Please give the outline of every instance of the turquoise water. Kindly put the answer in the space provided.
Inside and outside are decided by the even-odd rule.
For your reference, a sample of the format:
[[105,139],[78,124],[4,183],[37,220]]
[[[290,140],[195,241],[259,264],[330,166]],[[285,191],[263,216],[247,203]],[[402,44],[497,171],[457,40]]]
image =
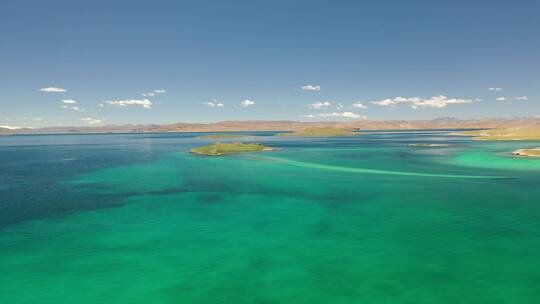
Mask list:
[[[189,149],[212,141],[194,138],[195,134],[13,136],[0,139],[0,303],[540,303],[540,160],[512,158],[509,153],[517,148],[538,147],[540,142],[476,142],[438,132],[375,133],[355,138],[276,138],[260,132],[247,139],[274,147],[279,151],[221,157],[205,157],[188,154]],[[406,144],[424,142],[449,143],[446,148],[409,148]]]

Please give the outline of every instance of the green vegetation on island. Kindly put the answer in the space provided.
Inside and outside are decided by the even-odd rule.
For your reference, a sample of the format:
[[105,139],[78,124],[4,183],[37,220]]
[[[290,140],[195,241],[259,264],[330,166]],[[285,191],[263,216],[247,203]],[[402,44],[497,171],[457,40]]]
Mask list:
[[361,134],[361,133],[353,131],[349,129],[337,128],[308,128],[306,129],[298,130],[288,133],[279,133],[274,136],[284,136],[305,137],[333,137],[352,136],[356,136]]
[[219,139],[236,138],[243,138],[248,136],[249,135],[235,134],[211,134],[209,135],[204,135],[195,137],[198,138],[215,139]]
[[526,126],[524,127],[501,128],[486,130],[482,130],[466,131],[455,133],[450,134],[454,135],[473,136],[473,140],[500,141],[509,140],[540,140],[540,127],[534,126]]
[[192,148],[190,152],[196,154],[211,156],[220,156],[228,154],[246,153],[251,152],[270,151],[275,149],[256,143],[227,143],[217,142],[210,145],[194,148]]
[[518,156],[531,157],[540,158],[540,148],[535,148],[533,149],[521,149],[517,150],[512,153],[514,156]]

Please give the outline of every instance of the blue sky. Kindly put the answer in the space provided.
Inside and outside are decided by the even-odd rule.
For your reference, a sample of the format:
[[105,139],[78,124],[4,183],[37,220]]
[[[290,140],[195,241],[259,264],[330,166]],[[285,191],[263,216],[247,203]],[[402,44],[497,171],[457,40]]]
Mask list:
[[[0,4],[0,125],[27,127],[140,123],[205,122],[228,120],[337,120],[350,121],[356,119],[429,119],[447,116],[466,118],[540,116],[540,1],[190,1],[27,1],[2,0]],[[53,92],[51,88],[63,89],[67,92]]]

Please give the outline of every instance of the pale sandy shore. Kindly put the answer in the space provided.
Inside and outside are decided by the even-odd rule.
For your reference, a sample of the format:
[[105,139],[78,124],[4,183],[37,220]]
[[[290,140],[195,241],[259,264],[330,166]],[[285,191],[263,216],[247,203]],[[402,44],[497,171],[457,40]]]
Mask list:
[[540,127],[534,126],[523,126],[525,127],[502,128],[487,130],[479,130],[459,132],[454,132],[449,134],[454,135],[473,136],[472,140],[499,141],[515,141],[536,140],[540,140]]
[[520,149],[513,152],[512,154],[515,156],[531,157],[540,158],[540,148],[536,148],[532,149]]

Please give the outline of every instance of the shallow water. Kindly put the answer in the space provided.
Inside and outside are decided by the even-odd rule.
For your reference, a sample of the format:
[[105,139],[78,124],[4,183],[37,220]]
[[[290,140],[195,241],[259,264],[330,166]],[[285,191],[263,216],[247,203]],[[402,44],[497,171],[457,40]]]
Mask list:
[[[540,303],[540,160],[510,157],[511,150],[540,146],[540,142],[476,142],[438,132],[374,133],[355,138],[277,138],[261,131],[243,140],[260,142],[281,149],[277,151],[215,158],[190,155],[187,150],[212,141],[194,138],[195,134],[82,135],[16,136],[0,138],[0,245],[0,303]],[[449,143],[449,148],[410,148],[407,144],[424,142]]]

